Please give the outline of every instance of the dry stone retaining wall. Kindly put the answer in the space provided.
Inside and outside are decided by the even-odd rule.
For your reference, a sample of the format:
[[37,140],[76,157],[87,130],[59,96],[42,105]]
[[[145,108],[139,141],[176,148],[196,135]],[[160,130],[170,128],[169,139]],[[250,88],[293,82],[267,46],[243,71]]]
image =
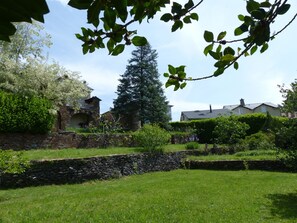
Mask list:
[[[104,148],[110,146],[115,146],[119,147],[124,146],[126,147],[135,146],[135,142],[130,134],[78,134],[71,132],[63,132],[59,133],[39,134],[22,134],[14,133],[0,134],[0,149],[27,150],[34,149],[47,148],[51,149],[74,148]],[[172,136],[172,144],[179,144],[188,142],[192,140],[193,136],[185,136],[181,137],[177,136]]]
[[85,181],[98,179],[102,180],[135,174],[139,174],[156,171],[168,171],[181,168],[181,161],[185,156],[189,152],[185,151],[171,153],[157,154],[146,153],[129,155],[117,155],[109,156],[78,159],[53,160],[43,161],[32,161],[31,167],[24,173],[16,175],[12,174],[5,174],[0,177],[0,187],[4,188],[9,187],[20,187],[41,185],[75,183],[80,183]]

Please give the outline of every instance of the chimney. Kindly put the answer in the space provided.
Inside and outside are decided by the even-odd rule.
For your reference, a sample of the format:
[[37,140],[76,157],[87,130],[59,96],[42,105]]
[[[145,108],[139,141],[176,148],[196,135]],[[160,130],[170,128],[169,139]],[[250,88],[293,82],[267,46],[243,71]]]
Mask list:
[[212,107],[213,106],[209,105],[210,109],[210,113],[212,113]]
[[241,98],[240,101],[240,106],[244,107],[245,105],[244,99]]

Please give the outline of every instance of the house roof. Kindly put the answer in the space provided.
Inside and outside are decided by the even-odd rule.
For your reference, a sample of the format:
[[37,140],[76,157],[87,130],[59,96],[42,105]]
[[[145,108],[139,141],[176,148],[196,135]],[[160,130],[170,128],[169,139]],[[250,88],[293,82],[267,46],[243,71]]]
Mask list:
[[243,106],[239,105],[241,104],[233,105],[229,105],[223,106],[223,109],[233,110],[238,107],[243,107],[248,109],[253,110],[262,105],[266,105],[274,108],[278,108],[278,106],[270,102],[266,102],[264,103],[258,103],[246,104]]
[[180,114],[190,120],[195,119],[199,119],[214,118],[219,116],[223,116],[228,115],[228,116],[232,114],[232,111],[228,109],[213,109],[212,111],[208,110],[204,110],[188,111],[184,111]]

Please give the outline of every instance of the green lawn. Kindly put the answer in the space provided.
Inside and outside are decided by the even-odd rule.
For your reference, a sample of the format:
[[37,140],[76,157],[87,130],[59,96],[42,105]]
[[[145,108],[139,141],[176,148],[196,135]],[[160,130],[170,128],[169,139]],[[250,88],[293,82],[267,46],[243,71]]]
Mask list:
[[255,151],[250,151],[238,152],[234,154],[230,155],[217,155],[197,156],[190,156],[186,159],[193,160],[213,161],[215,160],[276,160],[278,154],[276,150],[253,150]]
[[[126,154],[139,153],[143,151],[139,148],[133,147],[118,147],[114,148],[110,148],[100,149],[96,148],[80,149],[73,148],[65,149],[41,149],[22,151],[25,158],[31,160],[54,159],[77,158],[82,158],[98,156],[102,156],[118,154]],[[181,144],[176,144],[174,145],[166,145],[165,148],[165,152],[172,152],[176,151],[185,150],[185,145]]]
[[179,170],[168,172],[161,172],[125,177],[117,180],[105,181],[94,181],[82,184],[72,185],[34,187],[20,189],[0,190],[0,223],[13,222],[40,222],[44,223],[65,222],[90,222],[103,223],[132,222],[138,223],[145,222],[179,223],[198,222],[214,223],[263,222],[271,223],[278,222],[297,222],[297,174],[287,173],[252,171],[217,171],[195,170]]

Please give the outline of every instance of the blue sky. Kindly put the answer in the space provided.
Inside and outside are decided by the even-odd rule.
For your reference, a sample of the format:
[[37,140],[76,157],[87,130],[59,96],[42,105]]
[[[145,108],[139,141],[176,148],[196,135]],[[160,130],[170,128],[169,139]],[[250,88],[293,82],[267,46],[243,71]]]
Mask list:
[[[268,50],[264,54],[256,53],[252,57],[242,58],[239,62],[239,70],[228,69],[223,75],[216,78],[188,83],[185,89],[174,92],[172,87],[165,89],[166,96],[172,106],[173,121],[179,120],[181,111],[198,110],[208,109],[210,104],[215,108],[222,108],[223,105],[238,104],[240,99],[244,98],[246,103],[271,102],[275,104],[282,104],[282,98],[277,85],[284,83],[288,86],[297,77],[296,54],[297,20],[271,43]],[[171,25],[158,20],[161,14],[153,21],[148,24],[144,23],[136,27],[139,35],[146,36],[152,46],[158,53],[158,67],[162,82],[167,81],[162,76],[167,70],[168,63],[174,66],[186,65],[186,70],[189,76],[196,77],[209,75],[214,71],[212,57],[204,57],[203,50],[206,45],[203,38],[204,30],[209,30],[217,34],[221,31],[228,31],[227,39],[232,39],[233,29],[241,24],[237,17],[239,13],[245,14],[245,0],[206,0],[197,10],[199,21],[186,26],[181,30],[171,34]],[[131,58],[131,51],[135,49],[133,46],[126,48],[125,52],[115,57],[109,56],[107,50],[101,50],[83,56],[81,48],[81,42],[75,37],[74,33],[80,33],[80,27],[86,26],[86,11],[80,11],[67,6],[67,0],[47,0],[51,12],[45,16],[45,30],[52,36],[53,46],[48,50],[49,57],[68,69],[80,72],[82,79],[86,80],[93,89],[92,95],[101,98],[101,113],[108,111],[113,105],[113,99],[115,99],[119,76],[125,72],[128,59]],[[290,11],[275,24],[271,31],[277,31],[289,21],[297,11],[297,2],[289,1],[292,5]],[[187,2],[183,0],[177,2]]]

